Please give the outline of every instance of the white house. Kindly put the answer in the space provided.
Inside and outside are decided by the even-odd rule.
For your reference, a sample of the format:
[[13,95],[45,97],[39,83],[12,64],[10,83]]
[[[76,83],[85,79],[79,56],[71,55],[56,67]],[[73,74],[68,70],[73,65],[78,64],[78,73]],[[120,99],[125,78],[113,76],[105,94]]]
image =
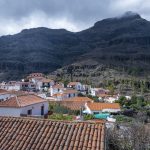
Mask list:
[[33,77],[35,78],[30,78],[30,81],[34,83],[36,87],[36,90],[42,91],[43,90],[47,90],[52,86],[54,85],[54,81],[50,79],[47,79],[43,77]]
[[66,89],[61,92],[57,93],[52,96],[56,101],[60,101],[65,99],[74,98],[72,97],[77,97],[78,93],[78,91],[71,89]]
[[10,98],[6,100],[1,101],[0,104],[0,116],[12,116],[16,117],[25,116],[42,116],[48,113],[49,104],[48,101],[41,98],[35,95],[29,94],[31,95],[25,95],[15,96]]
[[0,90],[0,101],[1,101],[5,100],[11,97],[11,95],[7,90],[1,89]]
[[55,84],[54,80],[44,78],[43,80],[42,78],[42,82],[41,80],[42,84],[41,89],[45,91],[48,91],[52,85],[53,86]]
[[21,86],[20,82],[12,81],[11,81],[7,83],[6,82],[2,82],[0,85],[0,88],[3,89],[10,91],[12,90],[17,91],[21,90]]
[[116,95],[113,96],[109,96],[105,98],[104,97],[104,101],[109,103],[113,103],[120,98]]
[[43,81],[44,77],[32,77],[34,78],[30,78],[29,81],[34,83],[36,88],[36,90],[40,91],[42,86],[42,79]]
[[126,96],[124,97],[128,100],[131,100],[131,96]]
[[83,88],[81,83],[79,82],[70,82],[67,86],[68,88],[72,88],[78,90],[78,91],[82,91]]
[[54,96],[52,95],[59,93],[63,93],[64,88],[65,89],[63,84],[55,84],[57,85],[52,85],[49,90],[50,94],[50,96]]
[[44,91],[48,91],[49,88],[55,84],[54,80],[48,79],[39,74],[39,76],[37,73],[37,76],[32,76],[35,74],[31,75],[30,74],[29,81],[32,82],[33,82],[36,88],[36,90],[41,91],[46,90]]
[[90,95],[94,96],[98,96],[100,94],[108,94],[109,92],[110,91],[102,88],[91,88],[90,91]]
[[63,90],[63,93],[67,95],[67,98],[77,97],[78,95],[78,91],[77,90],[69,89],[65,89],[67,90]]
[[119,99],[119,95],[112,95],[104,94],[100,94],[96,96],[100,97],[98,98],[101,102],[102,101],[110,103],[113,103],[117,100]]
[[98,114],[103,112],[107,112],[114,113],[120,112],[121,108],[120,110],[120,106],[119,103],[98,103],[92,102],[94,103],[86,103],[85,106],[85,111],[84,109],[83,113],[92,114]]
[[36,87],[34,83],[32,82],[20,82],[21,86],[21,90],[28,91],[35,91]]
[[90,94],[91,85],[83,84],[82,83],[80,90],[77,90],[81,92],[79,93],[82,93],[84,95]]

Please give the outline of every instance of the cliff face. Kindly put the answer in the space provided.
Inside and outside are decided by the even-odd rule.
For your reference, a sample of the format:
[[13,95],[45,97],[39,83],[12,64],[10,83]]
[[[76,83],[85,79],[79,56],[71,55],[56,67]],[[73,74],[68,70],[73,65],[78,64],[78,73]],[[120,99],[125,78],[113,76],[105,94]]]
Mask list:
[[[18,34],[5,36],[0,37],[0,68],[1,72],[0,77],[2,79],[8,79],[21,77],[23,74],[31,72],[52,72],[59,68],[70,65],[75,63],[85,65],[86,65],[88,61],[88,68],[94,62],[92,61],[96,62],[97,66],[104,66],[110,68],[115,68],[128,70],[137,70],[140,74],[146,72],[150,70],[150,22],[142,18],[137,14],[125,14],[124,16],[117,18],[113,18],[105,19],[94,24],[94,26],[86,30],[77,33],[73,33],[68,31],[64,29],[57,29],[39,28],[24,30]],[[10,76],[15,73],[15,76]]]

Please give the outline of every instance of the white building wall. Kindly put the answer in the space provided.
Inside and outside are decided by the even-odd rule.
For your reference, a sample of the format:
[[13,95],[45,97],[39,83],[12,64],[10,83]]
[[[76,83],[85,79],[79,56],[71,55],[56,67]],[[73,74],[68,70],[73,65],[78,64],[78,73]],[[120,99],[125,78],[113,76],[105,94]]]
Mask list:
[[93,113],[89,108],[87,105],[87,102],[85,105],[85,110],[82,112],[88,114],[93,114]]
[[102,112],[112,112],[113,113],[114,112],[118,112],[122,110],[118,109],[103,109]]
[[28,106],[21,108],[21,114],[23,114],[27,115],[28,110],[32,109],[32,115],[35,116],[33,115],[37,116],[35,115],[40,116],[41,114],[41,106],[45,105],[44,106],[44,114],[47,114],[48,112],[49,107],[49,103],[47,102],[42,102],[44,103],[40,103]]
[[105,102],[114,103],[117,99],[118,98],[109,97],[104,99]]
[[42,94],[38,94],[38,96],[44,99],[48,98],[47,97],[45,93],[40,93]]
[[36,88],[38,90],[42,90],[41,86],[42,88],[42,82],[40,81],[35,84],[37,85]]
[[53,88],[51,85],[49,92],[50,90],[50,96],[53,96],[55,94],[63,92],[62,91],[62,90],[58,88]]
[[55,84],[54,81],[51,81],[50,84],[50,86],[53,86]]
[[96,96],[96,92],[95,88],[91,88],[90,91],[92,92],[90,92],[92,96]]
[[14,108],[4,107],[0,107],[0,116],[9,116],[16,117],[20,117],[20,113],[21,114],[27,115],[27,111],[31,109],[32,109],[32,115],[35,116],[40,116],[41,114],[41,106],[45,105],[44,106],[44,114],[47,114],[49,109],[49,105],[48,102],[42,102],[44,103],[40,103],[24,107],[20,108]]
[[0,100],[5,100],[11,97],[11,95],[9,94],[1,94],[0,96]]
[[19,108],[10,108],[6,107],[8,108],[4,107],[0,107],[0,116],[6,116],[19,117],[20,115],[21,109]]

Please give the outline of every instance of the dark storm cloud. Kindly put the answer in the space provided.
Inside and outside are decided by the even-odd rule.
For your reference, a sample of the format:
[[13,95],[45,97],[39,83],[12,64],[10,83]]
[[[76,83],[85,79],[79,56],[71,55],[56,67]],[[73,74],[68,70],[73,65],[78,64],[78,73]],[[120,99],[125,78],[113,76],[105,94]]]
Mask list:
[[150,5],[149,0],[123,0],[125,1],[119,0],[0,0],[0,34],[9,34],[18,32],[24,28],[28,28],[42,26],[53,28],[65,28],[74,31],[78,31],[86,28],[93,25],[95,22],[107,17],[110,17],[122,14],[126,11],[131,10],[137,12],[141,14],[145,17],[149,19],[150,15],[149,11]]
[[108,10],[106,11],[107,6],[109,5],[106,3],[110,1],[108,0],[103,1],[99,0],[54,0],[0,0],[0,15],[3,17],[11,18],[16,19],[21,19],[21,18],[29,15],[37,11],[41,11],[46,14],[50,17],[63,17],[63,16],[67,17],[71,19],[82,21],[89,20],[93,18],[98,18],[106,14]]

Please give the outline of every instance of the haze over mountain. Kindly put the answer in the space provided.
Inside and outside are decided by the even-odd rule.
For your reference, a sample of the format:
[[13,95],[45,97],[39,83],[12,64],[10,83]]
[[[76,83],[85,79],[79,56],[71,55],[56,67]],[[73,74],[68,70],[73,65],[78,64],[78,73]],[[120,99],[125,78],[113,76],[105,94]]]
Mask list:
[[19,33],[18,34],[5,36],[0,37],[0,65],[1,75],[0,73],[1,80],[6,79],[14,79],[20,77],[24,74],[32,72],[44,72],[49,73],[54,71],[59,68],[65,67],[75,63],[84,65],[91,66],[96,64],[96,66],[100,65],[111,68],[120,70],[122,68],[130,73],[134,70],[139,74],[143,76],[145,72],[150,72],[150,22],[144,19],[138,14],[130,12],[128,12],[123,15],[118,17],[105,19],[100,21],[96,22],[93,27],[80,32],[70,32],[64,29],[50,29],[41,27],[41,28],[26,29]]

